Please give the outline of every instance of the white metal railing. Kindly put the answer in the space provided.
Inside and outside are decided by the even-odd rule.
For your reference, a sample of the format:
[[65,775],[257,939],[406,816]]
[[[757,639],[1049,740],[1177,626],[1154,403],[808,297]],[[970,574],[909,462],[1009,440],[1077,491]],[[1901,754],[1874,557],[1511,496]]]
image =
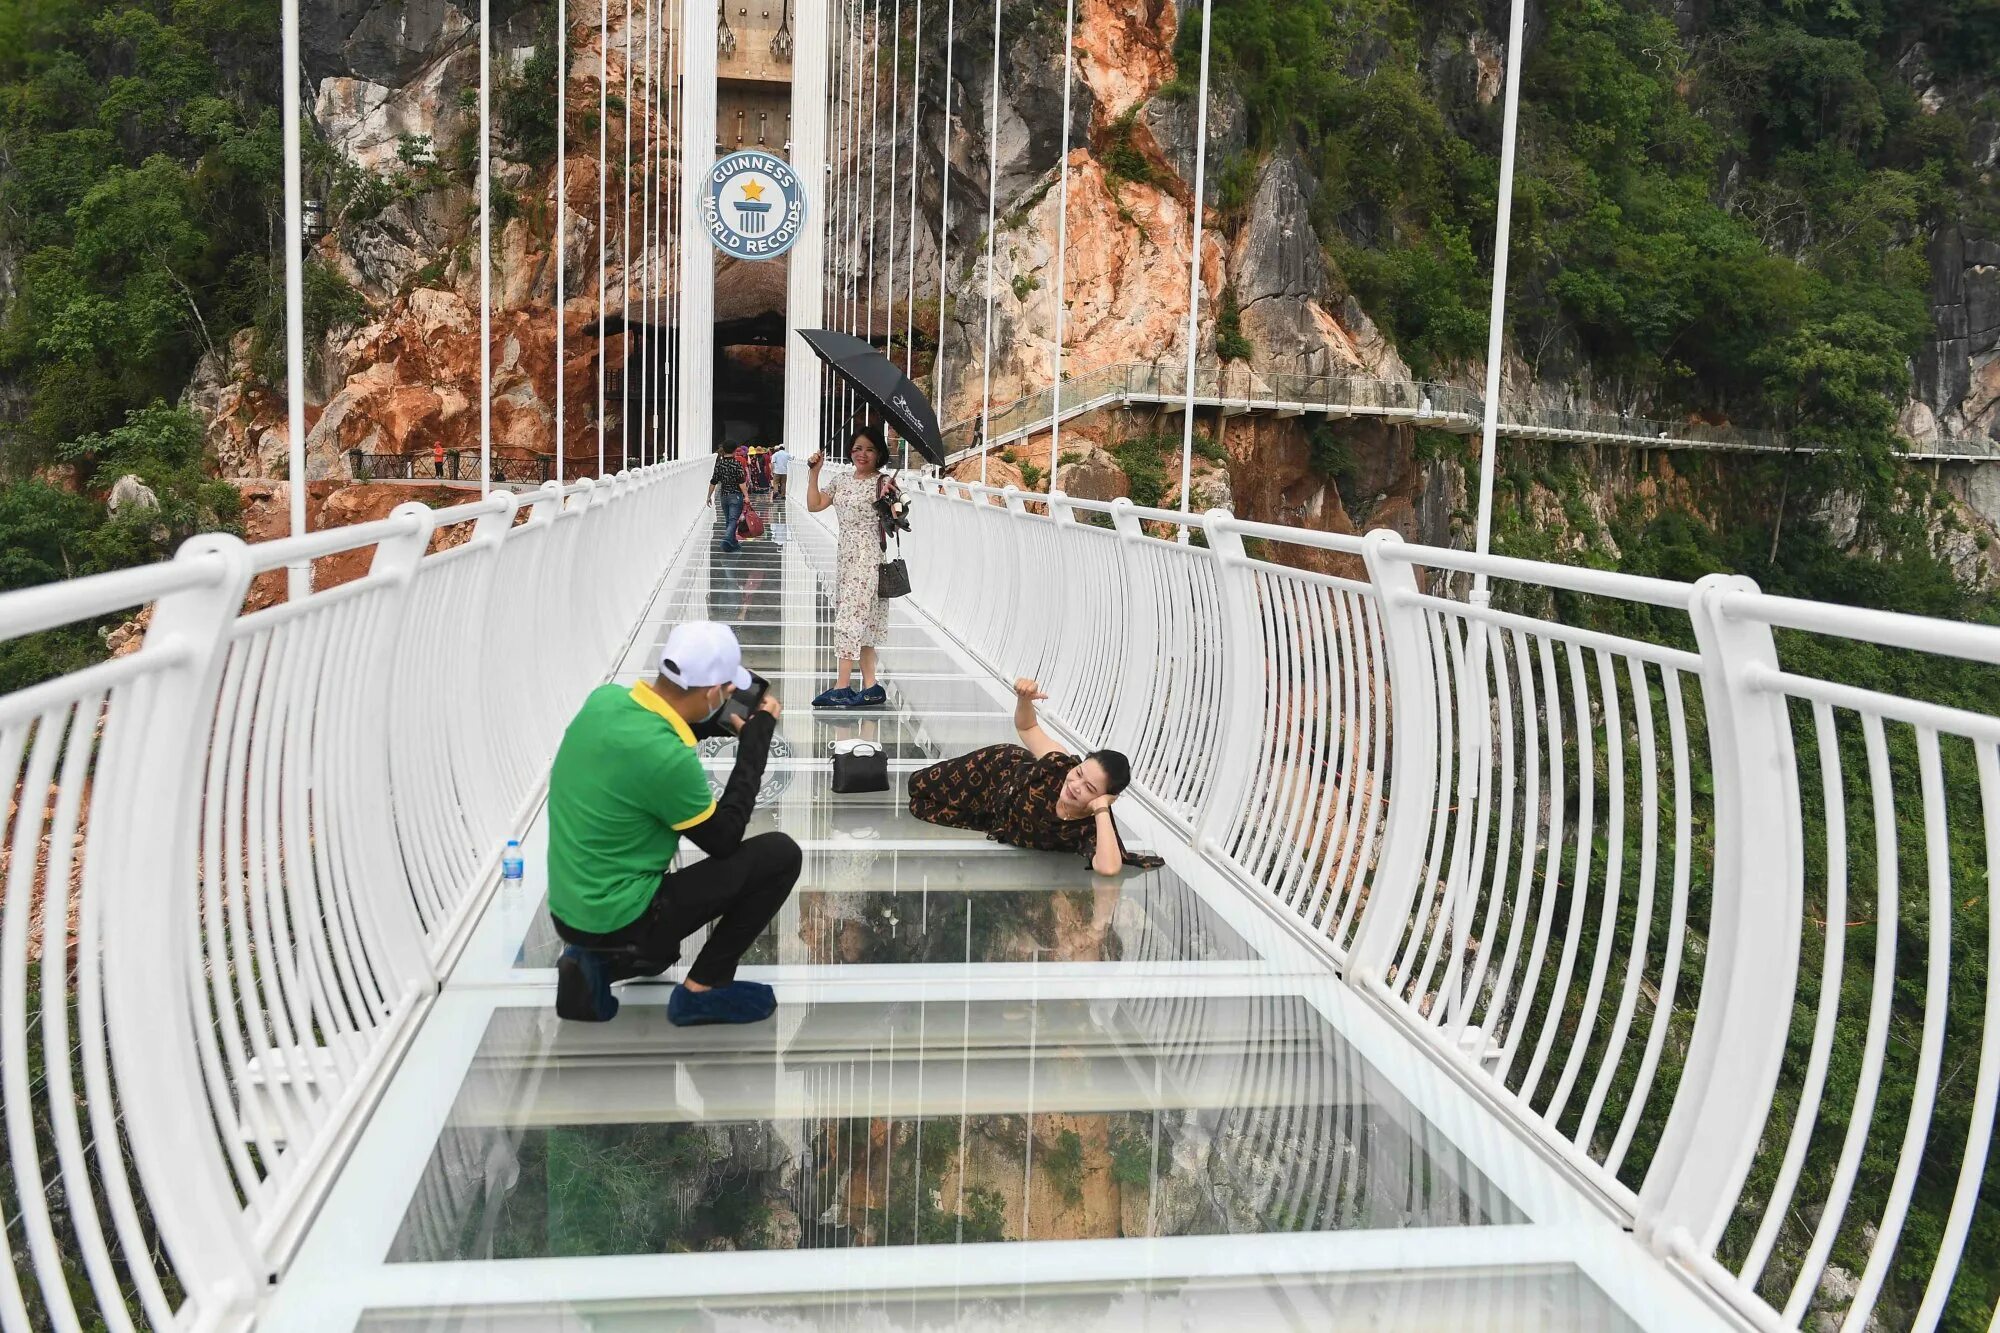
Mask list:
[[[945,482],[924,482],[907,545],[917,605],[995,672],[1041,680],[1052,720],[1084,746],[1115,746],[1133,758],[1137,796],[1305,939],[1456,1075],[1595,1191],[1650,1244],[1758,1328],[1793,1328],[1810,1315],[1846,1326],[1935,1327],[1984,1328],[1993,1315],[1992,1275],[1961,1263],[1988,1171],[2000,1058],[2000,913],[1987,905],[2000,860],[2000,630],[1766,597],[1747,579],[1712,576],[1693,585],[1417,546],[1385,532],[1343,536]],[[1490,605],[1460,595],[1481,570],[1496,587]],[[1833,660],[1875,673],[1869,682],[1827,678]]]
[[[287,1255],[463,939],[495,872],[502,843],[538,801],[546,763],[579,697],[608,671],[670,559],[701,513],[701,459],[434,511],[412,503],[377,522],[249,547],[231,537],[195,538],[170,563],[0,595],[0,641],[151,608],[138,650],[0,698],[0,772],[16,795],[0,846],[8,855],[0,933],[0,1088],[9,1158],[4,1203],[13,1261],[0,1264],[0,1326],[213,1327],[237,1324]],[[246,614],[251,581],[288,564],[373,549],[363,577]]]

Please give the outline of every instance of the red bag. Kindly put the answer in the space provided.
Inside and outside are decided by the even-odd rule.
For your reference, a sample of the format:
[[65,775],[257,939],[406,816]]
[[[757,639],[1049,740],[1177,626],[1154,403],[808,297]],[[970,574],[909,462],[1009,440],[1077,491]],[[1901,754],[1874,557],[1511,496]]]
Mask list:
[[738,541],[749,540],[763,536],[765,532],[765,520],[754,508],[746,507],[743,512],[738,525]]

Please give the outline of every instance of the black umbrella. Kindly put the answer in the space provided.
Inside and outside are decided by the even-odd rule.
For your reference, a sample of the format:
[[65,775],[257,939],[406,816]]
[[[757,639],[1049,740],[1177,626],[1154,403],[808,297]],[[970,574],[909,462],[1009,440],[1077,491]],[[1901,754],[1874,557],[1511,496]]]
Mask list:
[[833,371],[883,414],[900,435],[930,462],[943,466],[945,459],[937,416],[927,397],[895,364],[868,343],[847,334],[830,330],[799,330],[800,336]]

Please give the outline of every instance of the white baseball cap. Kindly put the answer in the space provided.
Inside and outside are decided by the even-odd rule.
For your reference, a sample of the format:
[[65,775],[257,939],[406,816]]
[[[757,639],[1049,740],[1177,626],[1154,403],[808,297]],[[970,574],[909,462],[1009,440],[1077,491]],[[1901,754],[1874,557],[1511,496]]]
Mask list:
[[742,665],[740,646],[732,630],[716,621],[683,622],[671,630],[661,652],[659,673],[675,684],[692,690],[727,684],[738,690],[750,688],[752,676]]

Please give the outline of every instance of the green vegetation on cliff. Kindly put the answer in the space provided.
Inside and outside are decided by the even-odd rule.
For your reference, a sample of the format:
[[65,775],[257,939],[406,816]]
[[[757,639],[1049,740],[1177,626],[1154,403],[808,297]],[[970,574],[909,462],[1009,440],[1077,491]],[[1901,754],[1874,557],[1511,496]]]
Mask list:
[[[1907,364],[1928,327],[1924,228],[1969,206],[1967,124],[1949,108],[1926,113],[1895,63],[1922,37],[1941,76],[1992,70],[2000,58],[2000,21],[1978,0],[1809,4],[1723,0],[1684,34],[1662,6],[1629,0],[1556,0],[1537,9],[1524,69],[1509,341],[1544,377],[1561,379],[1586,366],[1604,380],[1648,391],[1663,405],[1795,428],[1799,439],[1836,447],[1842,479],[1883,478],[1896,407],[1908,384]],[[1394,0],[1241,0],[1215,9],[1217,65],[1246,101],[1254,151],[1298,151],[1317,178],[1316,221],[1347,281],[1420,372],[1483,355],[1497,165],[1500,51],[1484,32],[1499,13]],[[1188,23],[1178,45],[1185,79],[1200,33]]]
[[[245,327],[276,324],[271,261],[282,154],[269,53],[277,40],[276,9],[239,0],[175,0],[109,5],[81,0],[0,0],[0,260],[10,267],[13,286],[0,331],[0,591],[159,559],[193,531],[229,526],[237,513],[235,491],[208,479],[200,422],[174,406],[199,359]],[[101,651],[92,632],[78,627],[0,648],[0,691],[90,660]],[[111,515],[100,496],[125,474],[138,477],[159,501]],[[331,274],[314,273],[321,308],[339,305],[345,287]]]

